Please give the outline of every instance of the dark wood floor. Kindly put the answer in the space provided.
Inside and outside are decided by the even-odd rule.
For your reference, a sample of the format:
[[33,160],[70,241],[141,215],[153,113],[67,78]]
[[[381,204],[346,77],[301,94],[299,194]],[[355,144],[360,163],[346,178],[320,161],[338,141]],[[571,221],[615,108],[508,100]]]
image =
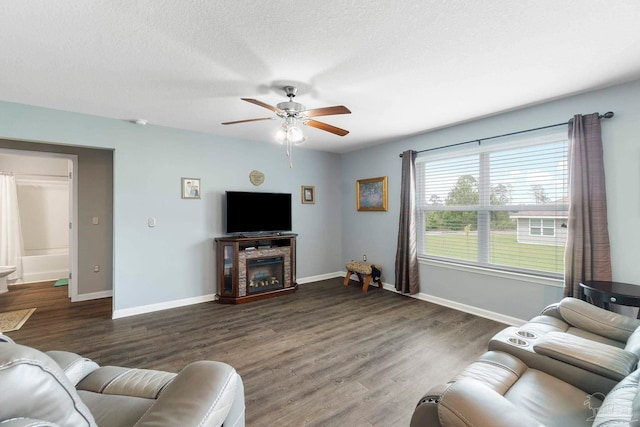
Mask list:
[[431,386],[449,379],[486,350],[488,339],[505,325],[443,307],[374,288],[363,294],[355,283],[343,288],[340,278],[302,285],[295,294],[239,305],[206,303],[115,320],[111,320],[111,298],[70,304],[66,297],[67,287],[51,287],[52,283],[24,285],[0,296],[0,311],[37,307],[36,311],[21,329],[7,334],[17,342],[44,350],[60,349],[80,353],[103,365],[116,365],[177,371],[190,362],[203,359],[223,361],[235,367],[242,377],[245,385],[247,426],[407,426],[416,403]]

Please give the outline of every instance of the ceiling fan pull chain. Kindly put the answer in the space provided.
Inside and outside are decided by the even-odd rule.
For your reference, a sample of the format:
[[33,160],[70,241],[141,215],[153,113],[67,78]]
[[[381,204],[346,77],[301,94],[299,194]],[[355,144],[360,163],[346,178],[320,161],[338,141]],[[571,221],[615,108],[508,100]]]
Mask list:
[[[293,155],[292,149],[291,149],[288,154],[289,160],[289,167],[291,170],[293,166],[292,157],[292,153]],[[293,146],[293,142],[289,142],[289,144],[291,147]]]

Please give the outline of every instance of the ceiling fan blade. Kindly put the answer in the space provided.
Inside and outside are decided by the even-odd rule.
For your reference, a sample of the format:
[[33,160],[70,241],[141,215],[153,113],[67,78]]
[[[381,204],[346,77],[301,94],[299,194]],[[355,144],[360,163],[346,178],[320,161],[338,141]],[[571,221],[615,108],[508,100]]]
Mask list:
[[276,107],[270,105],[258,100],[249,98],[241,98],[241,100],[246,101],[270,110],[276,113],[280,113],[284,111]]
[[343,106],[331,106],[333,107],[328,107],[313,109],[306,110],[301,113],[307,117],[313,117],[331,115],[346,114],[350,114],[351,112],[347,107]]
[[250,122],[268,120],[274,120],[277,118],[273,117],[270,117],[266,118],[259,118],[242,120],[236,121],[220,123],[223,125],[228,125],[233,124]]
[[322,130],[341,136],[348,135],[349,131],[340,128],[321,122],[314,120],[307,120],[303,122],[306,125]]

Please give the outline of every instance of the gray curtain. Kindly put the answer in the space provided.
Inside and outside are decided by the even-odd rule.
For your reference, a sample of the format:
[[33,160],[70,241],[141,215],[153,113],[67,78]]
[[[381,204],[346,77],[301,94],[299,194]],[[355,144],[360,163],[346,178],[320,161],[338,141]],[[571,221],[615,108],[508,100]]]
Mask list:
[[419,269],[417,257],[415,197],[416,190],[415,186],[416,182],[415,162],[416,152],[410,150],[403,152],[402,161],[401,200],[399,222],[399,227],[395,265],[395,289],[403,293],[415,294],[419,292]]
[[565,252],[565,281],[564,296],[580,297],[580,282],[584,280],[594,280],[611,281],[611,267],[603,155],[600,121],[598,113],[587,115],[576,115],[569,124],[569,208],[568,237]]

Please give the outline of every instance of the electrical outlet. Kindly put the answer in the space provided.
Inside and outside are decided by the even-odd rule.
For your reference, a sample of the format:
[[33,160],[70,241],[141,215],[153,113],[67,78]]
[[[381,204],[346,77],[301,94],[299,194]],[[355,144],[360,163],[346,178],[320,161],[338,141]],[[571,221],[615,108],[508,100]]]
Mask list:
[[367,257],[366,254],[363,254],[363,261],[366,262],[367,261]]
[[97,273],[98,272],[100,271],[100,266],[98,265],[94,265],[93,270],[93,271]]

